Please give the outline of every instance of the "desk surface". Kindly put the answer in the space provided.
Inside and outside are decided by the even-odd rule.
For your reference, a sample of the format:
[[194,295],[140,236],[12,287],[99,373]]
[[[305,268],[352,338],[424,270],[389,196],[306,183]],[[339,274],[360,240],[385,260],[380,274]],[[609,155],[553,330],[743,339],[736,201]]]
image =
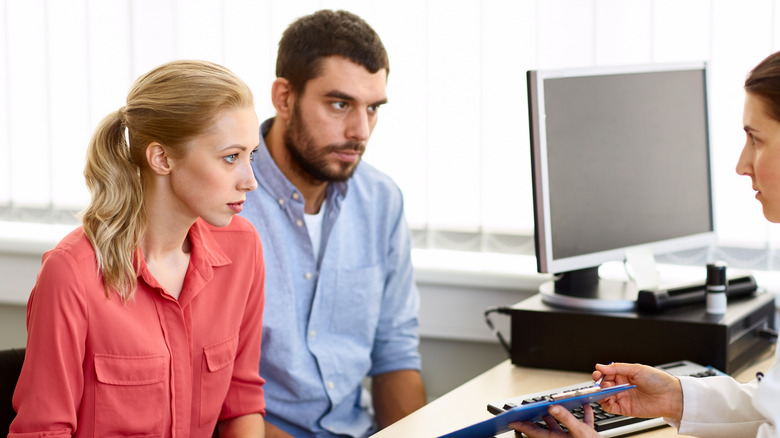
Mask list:
[[[375,434],[372,438],[418,437],[433,438],[492,417],[485,407],[489,402],[513,397],[518,395],[537,392],[590,380],[590,373],[539,369],[512,366],[511,361],[507,360],[430,403],[403,419]],[[739,382],[746,382],[753,379],[757,371],[767,371],[774,362],[773,352],[764,355],[754,364],[740,371],[735,377]],[[636,435],[651,438],[670,437],[680,437],[672,427],[664,427]],[[512,432],[500,435],[511,438],[514,436]]]

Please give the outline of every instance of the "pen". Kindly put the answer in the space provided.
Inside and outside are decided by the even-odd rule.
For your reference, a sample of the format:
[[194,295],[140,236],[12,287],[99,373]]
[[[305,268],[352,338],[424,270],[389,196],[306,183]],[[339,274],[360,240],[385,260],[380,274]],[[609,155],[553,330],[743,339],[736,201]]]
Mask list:
[[550,395],[551,401],[557,401],[563,399],[580,396],[584,395],[591,394],[601,391],[601,388],[597,387],[592,387],[586,388],[576,390],[568,391]]
[[[602,376],[596,381],[595,382],[593,386],[596,387],[600,387],[600,385],[603,379],[605,374],[602,373]],[[614,362],[610,362],[609,366],[610,365],[614,364]]]

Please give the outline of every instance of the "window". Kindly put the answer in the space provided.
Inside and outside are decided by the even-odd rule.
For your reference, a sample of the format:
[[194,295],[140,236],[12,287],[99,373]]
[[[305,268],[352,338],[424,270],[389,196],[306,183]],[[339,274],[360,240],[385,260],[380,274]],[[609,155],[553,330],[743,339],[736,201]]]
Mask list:
[[748,70],[780,45],[779,12],[771,0],[754,3],[748,9],[738,1],[691,0],[683,3],[675,0],[526,0],[522,1],[372,0],[317,1],[253,0],[0,0],[0,220],[57,222],[74,221],[73,213],[84,207],[89,197],[82,176],[85,148],[93,128],[104,114],[121,107],[132,80],[162,62],[180,58],[201,58],[224,64],[245,79],[254,90],[259,118],[273,115],[269,96],[279,35],[292,20],[320,8],[348,9],[362,16],[379,32],[390,54],[389,105],[384,106],[365,159],[391,175],[403,189],[408,217],[418,246],[445,246],[462,249],[533,253],[531,200],[525,71],[529,69],[607,64],[650,63],[703,60],[710,64],[712,138],[717,224],[723,247],[741,247],[750,261],[771,267],[770,251],[780,240],[774,225],[766,224],[746,178],[737,176],[733,170],[743,142],[741,126],[742,83]]

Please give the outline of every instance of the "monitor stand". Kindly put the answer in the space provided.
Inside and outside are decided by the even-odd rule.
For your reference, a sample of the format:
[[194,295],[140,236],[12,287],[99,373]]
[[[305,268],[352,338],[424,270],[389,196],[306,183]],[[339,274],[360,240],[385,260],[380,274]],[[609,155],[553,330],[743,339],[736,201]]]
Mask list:
[[539,288],[542,300],[546,304],[558,307],[595,312],[626,312],[634,310],[638,294],[638,290],[635,284],[629,281],[611,280],[599,278],[598,267],[572,271],[557,275],[555,280],[543,283]]

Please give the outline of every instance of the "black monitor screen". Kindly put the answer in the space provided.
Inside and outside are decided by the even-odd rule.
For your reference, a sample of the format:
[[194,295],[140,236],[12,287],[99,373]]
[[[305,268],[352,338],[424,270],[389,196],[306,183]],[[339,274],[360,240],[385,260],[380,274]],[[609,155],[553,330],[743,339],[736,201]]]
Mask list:
[[596,267],[605,261],[621,261],[629,247],[647,246],[657,253],[705,246],[714,239],[709,150],[706,69],[703,63],[695,66],[675,67],[626,67],[544,71],[530,71],[528,75],[537,255],[539,272],[558,273]]
[[550,208],[553,252],[556,259],[690,235],[711,230],[707,128],[702,70],[679,71],[552,79],[544,80]]

